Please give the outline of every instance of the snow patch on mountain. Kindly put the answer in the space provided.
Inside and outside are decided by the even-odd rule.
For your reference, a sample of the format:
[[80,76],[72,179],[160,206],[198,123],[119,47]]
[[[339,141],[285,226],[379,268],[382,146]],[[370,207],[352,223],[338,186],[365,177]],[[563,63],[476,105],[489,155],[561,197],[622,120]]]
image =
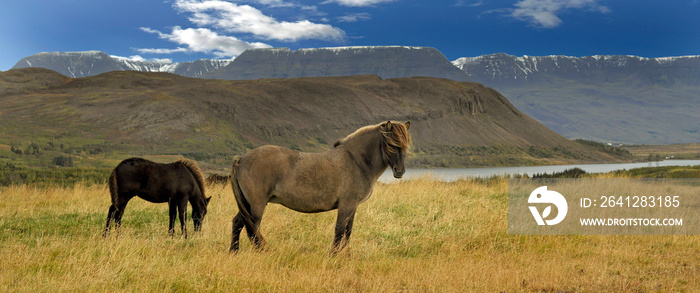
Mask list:
[[177,74],[190,77],[198,77],[210,71],[229,65],[234,60],[200,60],[188,62],[173,63],[171,59],[165,59],[147,60],[140,56],[123,57],[112,55],[99,51],[83,51],[79,52],[44,52],[23,58],[12,69],[28,67],[39,67],[53,70],[70,77],[82,77],[94,75],[110,71],[131,71],[154,72],[164,72]]
[[493,81],[504,82],[510,80],[529,80],[536,76],[541,79],[543,74],[552,74],[559,76],[591,75],[595,73],[602,73],[619,72],[627,70],[631,72],[643,70],[653,71],[680,67],[687,68],[698,68],[700,64],[700,55],[688,56],[653,58],[649,58],[630,55],[600,55],[577,57],[560,55],[540,56],[529,56],[525,55],[521,57],[499,53],[498,54],[484,55],[476,57],[463,57],[452,61],[453,65],[462,70],[474,81],[489,84]]

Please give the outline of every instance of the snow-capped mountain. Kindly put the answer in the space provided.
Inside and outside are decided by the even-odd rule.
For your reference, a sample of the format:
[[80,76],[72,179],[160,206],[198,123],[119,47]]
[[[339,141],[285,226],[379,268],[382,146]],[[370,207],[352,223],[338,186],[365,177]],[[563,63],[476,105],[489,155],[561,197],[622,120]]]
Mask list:
[[519,57],[503,54],[495,54],[454,60],[453,64],[468,74],[470,80],[495,88],[510,100],[519,110],[536,119],[552,130],[569,138],[580,138],[617,143],[648,144],[660,144],[700,142],[700,56],[691,56],[656,58],[605,55],[582,57],[554,56],[525,56]]
[[466,74],[453,66],[450,62],[441,52],[434,48],[426,47],[392,46],[356,46],[354,47],[338,47],[290,50],[289,48],[251,49],[247,50],[237,57],[229,66],[205,75],[206,78],[236,79],[283,78],[363,75],[377,75],[383,78],[407,77],[420,76],[444,78],[460,81],[468,80]]
[[375,74],[383,78],[422,76],[445,78],[460,81],[468,80],[464,72],[453,66],[447,58],[437,49],[426,47],[392,46],[368,46],[366,47],[342,47],[292,50],[288,48],[254,49],[245,51],[234,60],[202,60],[178,63],[138,60],[114,56],[99,51],[39,53],[22,59],[12,69],[28,67],[39,67],[53,70],[70,77],[81,77],[99,74],[104,72],[126,70],[152,72],[167,72],[190,77],[196,77],[238,80],[245,79],[369,75]]
[[137,60],[115,56],[111,56],[104,52],[98,51],[85,51],[83,52],[46,52],[40,53],[26,57],[20,60],[12,69],[31,67],[39,67],[53,70],[69,77],[82,77],[94,75],[110,71],[120,71],[125,70],[151,72],[167,72],[190,77],[199,77],[204,73],[218,69],[231,63],[233,60],[198,60],[190,62],[173,63],[168,61],[155,61]]
[[380,47],[345,47],[291,50],[287,48],[246,50],[234,60],[202,60],[178,63],[134,60],[112,56],[99,51],[39,53],[22,59],[12,68],[41,67],[53,70],[70,77],[81,77],[117,70],[131,70],[173,73],[190,77],[229,79],[245,79],[368,75],[375,74],[383,78],[425,76],[478,82],[494,88],[510,100],[519,110],[536,119],[549,128],[569,138],[584,138],[598,141],[647,144],[700,142],[700,117],[697,110],[700,103],[700,56],[653,58],[619,55],[603,55],[583,57],[555,56],[517,56],[498,54],[460,58],[451,62],[437,49],[424,47],[384,46]]
[[601,55],[581,57],[574,57],[558,55],[550,56],[525,56],[519,57],[500,53],[475,57],[464,57],[451,62],[466,73],[471,81],[479,82],[493,87],[515,87],[540,83],[550,83],[553,78],[560,79],[575,80],[579,82],[593,83],[623,81],[654,84],[662,86],[668,86],[676,84],[693,85],[700,84],[700,56],[692,56],[652,58],[624,55]]

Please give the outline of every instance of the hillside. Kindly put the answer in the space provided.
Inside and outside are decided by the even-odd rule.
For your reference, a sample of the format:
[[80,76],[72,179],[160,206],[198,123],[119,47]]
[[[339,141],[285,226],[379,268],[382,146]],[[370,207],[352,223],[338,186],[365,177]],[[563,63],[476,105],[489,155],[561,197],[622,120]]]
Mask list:
[[597,56],[579,57],[557,56],[527,56],[519,57],[503,54],[494,54],[456,60],[452,63],[467,73],[470,80],[481,83],[494,88],[503,94],[519,109],[558,133],[570,138],[582,138],[607,142],[633,144],[663,144],[700,142],[700,116],[697,110],[700,106],[700,56],[645,58],[634,56]]
[[[149,73],[129,71],[111,72],[87,78],[69,78],[45,69],[30,68],[0,72],[0,102],[3,106],[0,117],[0,160],[11,162],[24,158],[34,165],[51,165],[50,161],[57,156],[71,156],[78,164],[137,155],[182,154],[217,167],[228,167],[231,157],[259,145],[271,143],[308,151],[319,151],[330,148],[335,141],[362,126],[389,120],[411,121],[415,145],[409,165],[414,166],[459,166],[512,165],[614,160],[619,159],[590,146],[570,141],[548,129],[520,112],[495,90],[474,83],[422,77],[389,79],[384,80],[376,76],[363,76],[235,81],[194,79],[166,73]],[[20,155],[12,150],[22,150]]]

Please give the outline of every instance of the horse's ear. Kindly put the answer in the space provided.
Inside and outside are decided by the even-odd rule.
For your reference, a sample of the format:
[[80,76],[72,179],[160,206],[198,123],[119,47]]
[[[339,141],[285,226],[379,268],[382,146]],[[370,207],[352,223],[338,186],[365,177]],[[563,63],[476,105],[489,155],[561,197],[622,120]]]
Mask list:
[[205,205],[207,205],[207,207],[212,197],[207,197],[209,198],[205,198]]
[[392,125],[391,121],[387,121],[386,126],[385,126],[387,131],[391,131],[393,126]]
[[334,148],[338,146],[342,143],[341,140],[342,139],[340,139],[336,141],[333,146]]
[[410,127],[410,122],[406,122],[405,125],[407,131]]

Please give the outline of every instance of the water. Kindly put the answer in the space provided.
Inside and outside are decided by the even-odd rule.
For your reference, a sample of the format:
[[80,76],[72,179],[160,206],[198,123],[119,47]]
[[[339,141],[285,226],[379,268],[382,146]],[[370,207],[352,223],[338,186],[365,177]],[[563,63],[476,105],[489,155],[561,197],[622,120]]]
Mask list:
[[[404,174],[403,179],[409,179],[423,176],[427,174],[439,180],[448,182],[467,177],[488,177],[496,175],[520,175],[527,174],[531,176],[538,173],[546,173],[561,172],[568,169],[579,168],[589,173],[602,173],[620,170],[646,167],[667,166],[689,166],[700,165],[700,160],[664,160],[666,161],[638,163],[604,164],[557,165],[546,166],[497,167],[462,168],[448,169],[424,169],[422,168],[410,169]],[[388,170],[380,177],[379,181],[386,183],[390,183],[401,179],[394,179],[391,171]]]

